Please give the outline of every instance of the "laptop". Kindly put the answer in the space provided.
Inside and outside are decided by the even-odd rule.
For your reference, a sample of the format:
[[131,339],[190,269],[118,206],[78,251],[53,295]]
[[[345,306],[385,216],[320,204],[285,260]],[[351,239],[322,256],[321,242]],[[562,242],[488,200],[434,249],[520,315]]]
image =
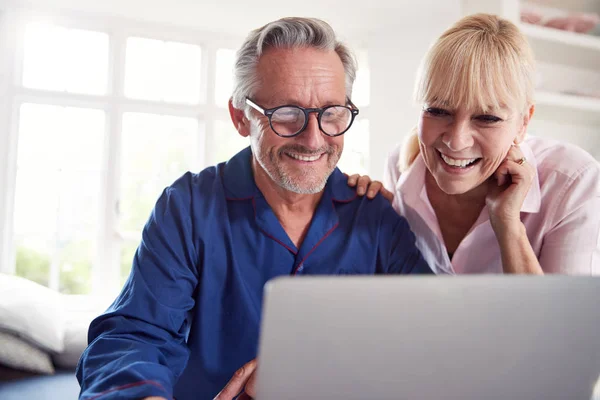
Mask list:
[[479,276],[390,277],[307,277],[279,278],[267,283],[259,347],[257,400],[308,399],[351,400],[387,399],[434,400],[600,400],[600,393],[593,394],[600,377],[600,278],[556,276],[543,277],[483,275]]

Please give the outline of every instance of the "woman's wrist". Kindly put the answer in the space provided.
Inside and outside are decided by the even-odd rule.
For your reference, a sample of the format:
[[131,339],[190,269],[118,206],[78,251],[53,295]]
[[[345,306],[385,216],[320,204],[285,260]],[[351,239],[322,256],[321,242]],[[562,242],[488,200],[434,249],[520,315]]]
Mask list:
[[493,229],[500,244],[504,242],[513,242],[527,236],[526,235],[526,230],[524,225],[520,219],[515,220],[493,223],[492,224]]

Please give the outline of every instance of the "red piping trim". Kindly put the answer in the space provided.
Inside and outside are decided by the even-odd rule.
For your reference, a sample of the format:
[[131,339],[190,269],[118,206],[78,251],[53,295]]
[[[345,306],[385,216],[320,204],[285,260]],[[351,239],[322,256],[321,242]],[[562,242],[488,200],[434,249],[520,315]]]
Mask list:
[[[336,223],[321,239],[305,256],[297,266],[293,269],[292,275],[296,275],[299,268],[305,261],[308,257],[329,235],[338,227],[339,223]],[[297,255],[297,251],[291,248],[281,241],[267,233],[267,232],[260,228],[259,228],[263,234],[269,238],[282,246],[295,255]],[[243,198],[226,198],[226,200],[233,201],[237,201],[252,200],[255,217],[256,219],[256,209],[255,196]],[[332,206],[335,208],[334,202],[345,203],[351,202],[359,196],[355,193],[353,197],[349,199],[332,199]]]
[[100,398],[100,397],[113,392],[122,390],[147,384],[152,385],[161,389],[162,390],[164,390],[163,386],[160,383],[148,380],[144,380],[146,381],[142,381],[128,384],[107,390],[89,399],[90,400],[94,400]]
[[337,202],[342,203],[347,203],[351,202],[357,198],[359,196],[355,193],[353,197],[349,199],[340,199],[332,198],[332,203],[333,201]]
[[[260,228],[259,228],[263,234],[272,240],[276,242],[291,252],[295,255],[297,254],[297,251],[291,248],[281,241],[267,233],[267,232]],[[252,197],[252,202],[254,210],[255,216],[255,220],[256,218],[256,206],[255,199],[256,198]]]
[[296,275],[300,266],[303,265],[303,264],[308,257],[325,239],[338,227],[339,223],[336,223],[321,239],[305,256],[295,268],[293,272],[292,271],[292,275]]

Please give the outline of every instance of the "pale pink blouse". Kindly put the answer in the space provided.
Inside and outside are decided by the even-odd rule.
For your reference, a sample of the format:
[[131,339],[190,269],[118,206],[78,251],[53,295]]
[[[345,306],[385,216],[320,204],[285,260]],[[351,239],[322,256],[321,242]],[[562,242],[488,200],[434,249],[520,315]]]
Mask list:
[[[521,145],[525,158],[538,170],[521,210],[521,219],[526,228],[528,238],[544,272],[585,275],[600,275],[600,165],[591,155],[576,146],[532,136],[527,138]],[[500,250],[490,222],[487,208],[483,209],[478,219],[454,253],[451,261],[445,247],[435,213],[428,199],[425,186],[425,166],[423,158],[419,155],[407,172],[400,174],[398,166],[400,146],[388,156],[383,185],[395,194],[393,205],[397,212],[407,218],[417,239],[417,245],[434,272],[442,274],[489,273],[502,273]]]

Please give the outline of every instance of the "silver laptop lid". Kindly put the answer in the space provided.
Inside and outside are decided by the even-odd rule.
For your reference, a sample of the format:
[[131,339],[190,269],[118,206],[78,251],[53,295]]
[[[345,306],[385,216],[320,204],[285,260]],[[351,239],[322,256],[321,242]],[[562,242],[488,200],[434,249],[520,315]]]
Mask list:
[[487,275],[452,277],[309,277],[278,278],[266,286],[259,352],[258,400],[305,399],[359,400],[370,399],[488,400],[549,399],[565,400],[591,399],[594,386],[600,377],[600,278],[555,276],[540,277]]

